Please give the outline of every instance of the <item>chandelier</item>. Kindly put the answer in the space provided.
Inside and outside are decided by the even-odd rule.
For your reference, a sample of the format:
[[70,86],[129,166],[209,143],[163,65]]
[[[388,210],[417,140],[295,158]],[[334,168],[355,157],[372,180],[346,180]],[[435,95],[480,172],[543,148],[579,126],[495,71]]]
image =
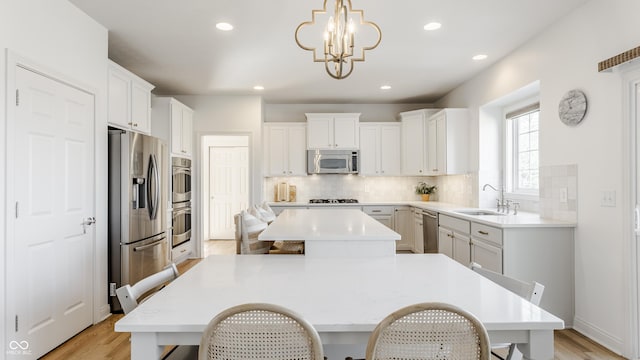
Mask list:
[[[352,73],[355,61],[365,61],[365,51],[374,49],[378,46],[381,40],[381,32],[379,27],[375,23],[364,20],[364,15],[363,10],[353,10],[351,4],[351,0],[335,0],[334,15],[330,17],[324,30],[323,43],[323,57],[318,57],[316,47],[308,47],[300,43],[299,34],[303,27],[316,25],[316,14],[327,14],[327,2],[332,0],[324,0],[323,10],[312,10],[312,20],[301,23],[297,28],[295,34],[296,43],[300,48],[313,52],[314,62],[324,62],[327,73],[332,77],[336,79],[343,79],[347,77]],[[357,15],[360,20],[360,24],[372,27],[377,35],[377,39],[372,46],[362,46],[359,57],[354,57],[355,37],[356,28],[352,16]]]

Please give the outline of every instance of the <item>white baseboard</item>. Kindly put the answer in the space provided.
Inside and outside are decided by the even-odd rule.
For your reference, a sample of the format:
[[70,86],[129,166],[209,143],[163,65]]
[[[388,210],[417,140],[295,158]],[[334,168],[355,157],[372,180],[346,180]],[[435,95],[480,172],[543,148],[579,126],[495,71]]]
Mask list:
[[573,329],[584,335],[594,341],[613,352],[619,355],[622,355],[624,346],[622,339],[619,338],[608,333],[602,329],[576,316],[574,319]]
[[110,316],[111,314],[110,309],[110,305],[108,304],[104,304],[106,305],[101,306],[99,310],[99,313],[97,317],[97,321],[93,322],[95,323],[98,323],[104,320]]

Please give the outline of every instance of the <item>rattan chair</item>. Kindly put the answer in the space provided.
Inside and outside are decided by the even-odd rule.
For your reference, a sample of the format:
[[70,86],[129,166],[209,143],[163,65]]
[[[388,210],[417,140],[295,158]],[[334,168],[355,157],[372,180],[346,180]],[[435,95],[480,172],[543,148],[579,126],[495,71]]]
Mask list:
[[302,360],[323,360],[323,351],[320,338],[313,326],[299,315],[284,307],[272,304],[253,303],[239,305],[228,309],[215,316],[209,323],[202,336],[198,360],[237,360],[256,359],[287,360],[295,359]]
[[387,359],[454,359],[477,360],[490,360],[489,338],[486,330],[482,323],[473,315],[452,305],[443,303],[420,303],[400,309],[387,316],[377,325],[369,339],[366,351],[366,360]]
[[[474,271],[530,302],[535,305],[539,305],[544,291],[544,286],[536,281],[527,282],[517,279],[486,269],[482,268],[482,266],[474,262],[472,262],[469,267]],[[517,349],[515,344],[502,343],[500,344],[492,344],[492,355],[501,360],[518,360],[522,359],[522,355]],[[508,353],[503,357],[495,351],[502,348],[508,348]]]

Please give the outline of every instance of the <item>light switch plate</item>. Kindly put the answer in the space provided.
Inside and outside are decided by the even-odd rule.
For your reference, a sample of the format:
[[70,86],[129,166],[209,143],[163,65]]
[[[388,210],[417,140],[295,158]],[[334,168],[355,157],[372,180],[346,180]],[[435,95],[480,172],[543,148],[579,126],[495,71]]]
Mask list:
[[614,190],[603,190],[601,193],[601,206],[604,207],[616,207],[616,191]]
[[566,188],[561,188],[560,191],[560,203],[567,203],[568,201],[568,189]]

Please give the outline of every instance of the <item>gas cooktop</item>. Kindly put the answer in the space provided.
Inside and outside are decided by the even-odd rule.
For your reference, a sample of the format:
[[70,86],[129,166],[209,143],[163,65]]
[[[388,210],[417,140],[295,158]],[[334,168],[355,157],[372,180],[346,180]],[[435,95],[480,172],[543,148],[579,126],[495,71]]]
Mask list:
[[310,198],[309,203],[315,204],[324,203],[336,204],[347,203],[358,203],[358,199],[311,199]]

